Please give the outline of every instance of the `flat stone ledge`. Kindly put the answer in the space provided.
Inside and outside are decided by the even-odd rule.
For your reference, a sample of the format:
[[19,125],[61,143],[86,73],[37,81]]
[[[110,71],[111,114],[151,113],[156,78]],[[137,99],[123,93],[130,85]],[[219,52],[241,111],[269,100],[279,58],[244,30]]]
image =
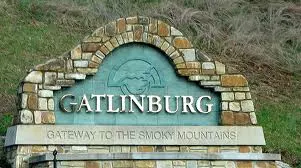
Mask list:
[[265,145],[265,141],[263,133],[262,127],[254,126],[242,127],[244,126],[117,126],[75,125],[18,125],[8,128],[6,136],[5,147],[17,145],[57,145],[61,144],[68,145],[199,145],[225,145],[229,146],[234,145],[234,146],[245,145]]
[[[221,160],[242,161],[272,161],[281,160],[281,154],[255,153],[210,153],[210,154],[190,152],[166,152],[162,153],[158,152],[144,152],[142,153],[138,152],[136,153],[106,153],[82,154],[78,153],[72,154],[57,154],[57,161],[81,161],[86,160],[84,161],[99,160]],[[51,161],[53,160],[53,155],[51,153],[30,157],[29,162],[31,164],[42,162]]]

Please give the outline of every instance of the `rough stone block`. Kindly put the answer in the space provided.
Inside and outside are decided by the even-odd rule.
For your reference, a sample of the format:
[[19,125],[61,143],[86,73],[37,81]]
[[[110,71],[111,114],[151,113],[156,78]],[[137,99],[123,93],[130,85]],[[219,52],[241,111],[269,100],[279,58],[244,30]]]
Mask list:
[[31,72],[25,77],[24,82],[37,83],[42,83],[43,79],[42,75],[43,76],[42,72],[38,71],[33,71]]
[[26,108],[27,106],[28,95],[26,94],[22,94],[21,97],[21,108]]
[[94,36],[89,36],[85,38],[84,38],[83,42],[88,43],[100,43],[102,41],[102,37]]
[[70,53],[71,57],[71,59],[76,59],[74,60],[79,59],[81,59],[82,49],[81,50],[81,45],[76,46],[74,49],[72,49]]
[[70,79],[83,80],[87,77],[86,76],[85,74],[75,73],[67,73],[69,74],[65,74],[65,78],[68,79]]
[[77,60],[73,62],[74,67],[82,67],[83,68],[88,67],[88,61],[86,60],[80,60],[82,61]]
[[178,160],[174,160],[173,163],[174,166],[185,166],[186,165],[186,161]]
[[175,50],[176,49],[172,46],[170,44],[166,51],[166,54],[170,56]]
[[46,98],[39,98],[38,101],[38,109],[41,110],[48,110],[47,98],[46,100]]
[[194,76],[189,76],[189,80],[194,81],[201,81],[206,80],[204,81],[209,80],[210,80],[210,76],[198,75],[192,75]]
[[82,52],[95,52],[99,49],[100,45],[100,43],[82,43]]
[[174,64],[177,64],[185,62],[183,61],[185,60],[181,57],[178,57],[173,60]]
[[216,86],[220,85],[220,81],[202,81],[201,80],[200,85],[205,86]]
[[48,112],[41,112],[41,122],[44,124],[54,124],[55,122],[55,117],[54,112],[46,111]]
[[143,26],[141,25],[134,25],[133,28],[134,31],[133,32],[134,34],[133,35],[134,41],[142,41],[143,30]]
[[[122,35],[117,35],[116,37],[117,41],[119,44],[120,45],[124,44],[124,39],[123,41]],[[103,58],[102,57],[102,59],[103,59]]]
[[251,100],[245,100],[241,101],[241,107],[243,112],[251,112],[255,111],[253,101]]
[[101,162],[95,161],[86,161],[86,168],[101,168],[100,163]]
[[94,62],[89,62],[88,68],[89,66],[89,68],[93,68],[97,69],[99,66],[99,64]]
[[119,44],[116,38],[114,37],[113,36],[110,40],[110,41],[114,48],[116,48],[120,45]]
[[179,49],[183,49],[192,48],[193,47],[189,40],[187,38],[183,37],[175,37],[173,41],[173,45],[177,48]]
[[64,79],[64,73],[58,73],[58,79]]
[[62,87],[57,85],[53,86],[44,85],[43,88],[49,90],[60,90],[61,88]]
[[38,94],[40,98],[41,97],[53,97],[53,91],[51,90],[39,90]]
[[242,153],[250,153],[251,152],[251,148],[248,146],[240,146],[239,148],[239,152]]
[[87,146],[73,146],[72,145],[71,150],[78,151],[87,151],[88,150]]
[[33,122],[33,115],[31,111],[27,110],[24,110],[20,111],[20,117],[21,123],[25,124],[29,124]]
[[246,96],[244,92],[236,92],[235,95],[235,99],[238,100],[242,100],[246,99]]
[[36,93],[38,89],[38,85],[36,84],[28,83],[24,83],[23,86],[23,92],[29,92]]
[[73,85],[74,85],[75,81],[76,80],[57,80],[56,82],[56,86],[57,85],[65,87],[69,87]]
[[37,65],[35,68],[36,70],[45,71],[63,71],[65,67],[65,60],[61,59],[52,59],[48,61],[44,64]]
[[156,35],[154,35],[152,39],[152,44],[158,47],[162,47],[161,46],[165,40],[160,37]]
[[47,85],[51,86],[56,84],[57,74],[56,72],[45,72],[45,80],[44,84]]
[[206,166],[210,166],[210,161],[200,160],[201,161],[197,161],[199,167],[200,166],[205,167]]
[[134,40],[134,36],[133,32],[127,32],[128,40],[129,42],[133,42]]
[[237,161],[237,168],[252,168],[252,162],[250,161]]
[[104,45],[103,44],[100,48],[100,51],[106,55],[110,52],[109,51],[108,48]]
[[186,62],[186,67],[189,68],[201,68],[201,66],[200,62]]
[[225,167],[228,168],[236,168],[236,165],[234,161],[227,161]]
[[178,51],[174,51],[173,53],[169,55],[171,57],[169,58],[175,59],[179,57],[180,57],[180,53]]
[[213,89],[217,92],[230,92],[231,90],[231,88],[224,87],[218,86]]
[[215,61],[216,70],[216,74],[225,74],[225,65],[217,61]]
[[233,112],[229,111],[223,111],[221,116],[221,120],[223,125],[234,125],[235,121],[234,123],[235,120]]
[[226,111],[229,110],[229,105],[228,107],[229,103],[227,102],[223,102],[221,103],[222,109],[222,110]]
[[248,92],[246,94],[246,99],[252,99],[251,94],[252,93]]
[[81,73],[88,75],[92,75],[95,74],[98,70],[99,69],[89,68],[77,68],[77,70],[80,74]]
[[220,78],[220,77],[216,75],[212,75],[210,79],[213,80],[214,80],[218,81]]
[[225,166],[226,165],[226,161],[211,161],[211,165],[214,166]]
[[29,94],[28,97],[28,101],[27,102],[28,108],[33,110],[37,109],[38,105],[38,98],[37,94]]
[[168,49],[169,45],[169,43],[165,41],[162,45],[161,48],[164,52],[165,51]]
[[135,161],[135,164],[136,168],[154,168],[156,164],[156,162],[155,161],[143,160],[141,161]]
[[205,74],[215,74],[215,66],[213,62],[203,62],[202,65],[202,73]]
[[116,22],[110,22],[112,23],[108,23],[105,27],[105,34],[110,37],[114,36],[116,33]]
[[255,112],[251,112],[250,114],[249,112],[251,123],[251,124],[256,125],[257,123],[257,118]]
[[126,28],[126,22],[124,18],[121,18],[117,20],[117,33],[121,33],[125,32]]
[[34,111],[34,118],[35,124],[41,124],[41,111]]
[[195,49],[180,49],[180,50],[183,54],[184,60],[187,62],[192,61],[196,61]]
[[241,107],[240,109],[240,103],[238,102],[230,102],[229,104],[229,108],[231,111],[235,111],[236,112],[240,111]]
[[167,24],[159,20],[158,23],[158,35],[161,36],[170,36],[170,26]]
[[171,35],[174,36],[182,36],[183,35],[180,31],[173,27],[171,27]]
[[222,86],[228,86],[235,87],[242,86],[240,87],[248,86],[248,83],[245,77],[241,75],[222,75],[221,78]]
[[124,43],[128,43],[129,39],[128,41],[128,38],[126,31],[125,33],[122,33],[122,36]]
[[137,24],[138,23],[138,19],[135,15],[135,17],[127,17],[126,19],[126,23],[129,24]]
[[138,22],[141,24],[149,24],[149,18],[148,17],[140,16],[138,18]]
[[219,147],[213,146],[209,146],[208,149],[208,153],[218,153],[219,151]]
[[256,165],[255,168],[269,168],[265,161],[256,161]]
[[199,72],[199,69],[179,69],[178,71],[178,75],[179,74],[183,76],[188,76],[201,74]]
[[221,93],[222,100],[225,101],[233,101],[234,99],[234,93],[232,92],[225,92]]
[[134,167],[133,162],[133,161],[128,160],[130,161],[125,160],[122,160],[118,161],[113,161],[113,167],[116,168],[133,168]]
[[173,161],[156,161],[157,168],[172,168],[173,167],[172,162]]
[[132,31],[132,27],[134,26],[131,25],[126,25],[126,31],[128,32]]
[[154,152],[154,148],[151,146],[138,146],[138,151],[141,152]]
[[157,26],[158,28],[158,23],[156,19],[152,19],[151,17],[149,27],[149,32],[155,34],[157,34],[157,29],[158,31]]
[[54,99],[48,99],[48,110],[53,111],[54,109]]
[[181,64],[176,64],[176,68],[178,69],[182,69],[187,67],[186,66],[185,63],[179,63]]
[[32,152],[35,153],[39,153],[46,152],[47,151],[47,147],[45,146],[32,146]]
[[235,113],[235,124],[238,125],[246,125],[250,124],[250,118],[248,113]]
[[179,152],[180,151],[180,147],[178,146],[166,146],[165,149],[166,152]]

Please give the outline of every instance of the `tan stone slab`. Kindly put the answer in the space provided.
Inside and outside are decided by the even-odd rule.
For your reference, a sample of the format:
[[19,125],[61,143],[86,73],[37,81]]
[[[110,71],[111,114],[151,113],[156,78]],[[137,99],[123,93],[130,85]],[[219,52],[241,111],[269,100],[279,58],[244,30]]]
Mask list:
[[9,128],[7,132],[5,146],[18,145],[30,145],[37,144],[41,145],[45,144],[50,145],[54,144],[75,145],[265,145],[265,141],[262,128],[257,126],[247,126],[249,127],[241,126],[108,126],[86,125],[17,125]]

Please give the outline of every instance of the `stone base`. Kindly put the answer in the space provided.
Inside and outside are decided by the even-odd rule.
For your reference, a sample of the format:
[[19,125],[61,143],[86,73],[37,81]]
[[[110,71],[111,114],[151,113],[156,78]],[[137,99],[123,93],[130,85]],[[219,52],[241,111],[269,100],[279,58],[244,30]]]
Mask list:
[[[7,159],[13,168],[27,168],[31,166],[35,168],[39,167],[48,168],[53,167],[53,156],[52,154],[54,150],[58,151],[57,159],[58,161],[58,167],[63,168],[68,167],[72,167],[72,165],[78,165],[77,168],[95,168],[107,168],[119,167],[117,166],[123,163],[123,167],[143,167],[142,165],[148,165],[144,167],[153,167],[157,168],[163,167],[194,168],[193,165],[200,166],[203,162],[205,167],[211,167],[205,165],[210,165],[223,164],[220,166],[212,166],[222,168],[222,167],[237,168],[246,167],[254,165],[258,167],[273,167],[274,161],[281,160],[280,155],[274,154],[263,154],[260,146],[90,146],[50,145],[46,146],[36,145],[21,145],[19,146],[11,146],[6,148]],[[184,166],[173,166],[181,163]]]
[[[61,161],[57,162],[57,167],[62,168],[69,168],[73,167],[80,168],[212,168],[210,167],[219,168],[255,168],[253,167],[260,168],[277,168],[275,161],[220,161],[198,160],[115,160],[113,161]],[[44,162],[32,165],[32,168],[53,168],[53,162],[49,162]]]

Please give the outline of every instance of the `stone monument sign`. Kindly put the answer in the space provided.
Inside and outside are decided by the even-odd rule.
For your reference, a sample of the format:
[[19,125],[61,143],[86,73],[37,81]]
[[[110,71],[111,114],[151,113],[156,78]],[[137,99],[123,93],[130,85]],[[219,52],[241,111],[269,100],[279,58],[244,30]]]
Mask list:
[[79,45],[60,57],[36,66],[31,70],[20,84],[18,92],[18,107],[19,111],[14,118],[14,126],[8,128],[5,145],[8,160],[12,167],[21,168],[59,167],[64,168],[71,167],[94,168],[140,167],[161,168],[184,167],[190,168],[205,167],[229,167],[236,168],[275,167],[275,160],[280,160],[280,155],[262,153],[261,146],[265,145],[263,130],[257,123],[254,106],[246,78],[242,75],[229,73],[225,65],[206,56],[199,50],[193,47],[190,41],[176,28],[160,20],[147,17],[137,16],[115,20],[97,29],[83,40]]

